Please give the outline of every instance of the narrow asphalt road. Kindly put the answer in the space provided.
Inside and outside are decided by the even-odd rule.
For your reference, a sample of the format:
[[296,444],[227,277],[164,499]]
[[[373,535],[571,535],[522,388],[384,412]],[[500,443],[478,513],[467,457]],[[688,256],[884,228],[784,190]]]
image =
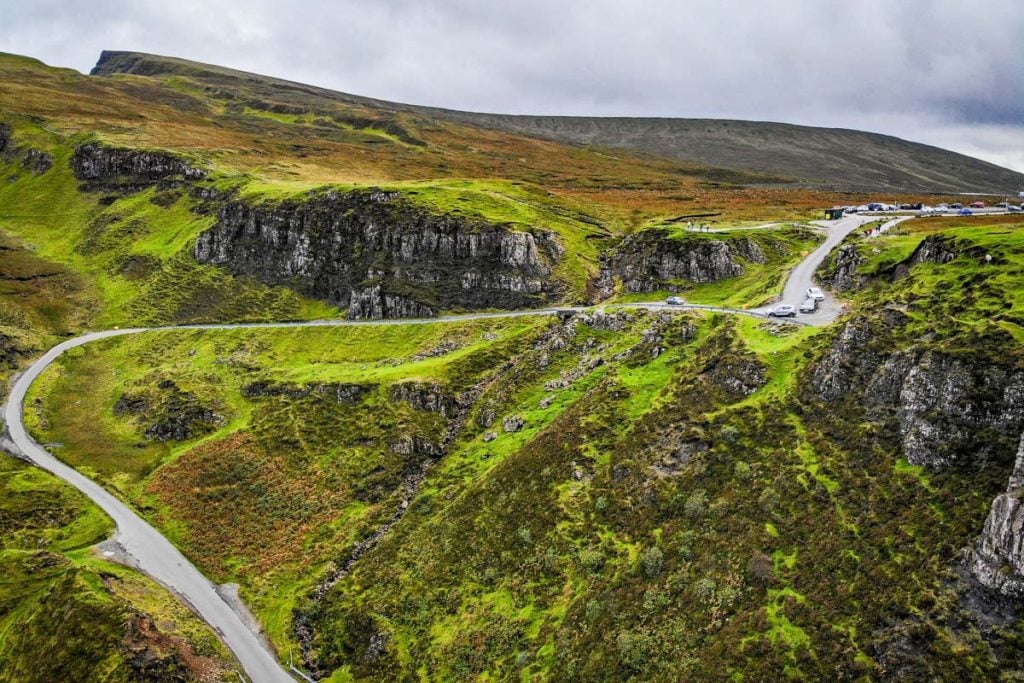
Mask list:
[[[854,215],[833,221],[820,221],[814,223],[827,229],[827,238],[791,271],[779,302],[798,306],[807,298],[806,294],[808,289],[815,285],[814,276],[818,268],[832,251],[852,232],[863,225],[878,220],[877,216],[865,216]],[[843,309],[841,303],[830,293],[823,290],[826,299],[820,302],[818,310],[809,314],[799,314],[797,319],[816,326],[829,324],[841,315]],[[881,227],[887,229],[912,217],[904,216],[893,219]],[[766,314],[773,306],[757,309],[757,312]]]
[[[57,459],[29,436],[23,422],[24,400],[30,386],[47,367],[66,351],[101,339],[164,330],[209,330],[341,326],[430,324],[482,319],[556,315],[563,312],[584,312],[601,307],[572,307],[444,316],[435,318],[355,321],[338,319],[273,323],[206,324],[146,328],[130,328],[89,333],[61,343],[48,351],[16,379],[4,409],[4,418],[13,444],[29,461],[61,478],[84,493],[113,519],[117,528],[115,540],[132,559],[136,567],[175,593],[218,633],[253,682],[295,681],[283,668],[258,634],[252,631],[215,589],[214,585],[158,531],[100,485]],[[795,268],[786,285],[782,301],[798,303],[807,287],[811,286],[814,271],[832,249],[850,232],[872,218],[849,217],[823,225],[829,230],[827,240]],[[766,310],[742,310],[692,304],[633,303],[613,305],[617,307],[664,311],[709,310],[766,318]],[[839,306],[834,304],[828,315],[804,316],[796,321],[805,324],[827,324],[838,314]]]

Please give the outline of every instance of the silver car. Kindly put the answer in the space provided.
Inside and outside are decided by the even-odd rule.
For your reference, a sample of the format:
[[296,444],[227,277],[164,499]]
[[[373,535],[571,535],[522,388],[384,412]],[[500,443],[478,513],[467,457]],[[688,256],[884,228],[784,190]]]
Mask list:
[[825,299],[825,295],[821,289],[817,287],[810,287],[807,291],[807,297],[813,299],[820,301]]
[[796,317],[796,309],[794,306],[787,304],[781,304],[776,306],[768,312],[768,316],[775,317]]
[[665,304],[670,305],[683,305],[685,302],[683,298],[678,296],[670,296],[665,300]]
[[815,312],[818,308],[818,300],[814,298],[808,297],[799,307],[799,312],[802,313],[807,314]]

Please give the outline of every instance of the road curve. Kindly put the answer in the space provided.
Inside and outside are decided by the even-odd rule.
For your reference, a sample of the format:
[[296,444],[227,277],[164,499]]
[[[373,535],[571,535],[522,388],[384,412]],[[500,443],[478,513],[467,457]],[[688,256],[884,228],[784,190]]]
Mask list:
[[24,456],[39,467],[49,471],[79,489],[113,519],[117,527],[116,540],[137,564],[138,568],[174,592],[217,632],[254,683],[294,682],[256,634],[252,632],[216,591],[213,585],[165,537],[97,483],[60,461],[35,442],[27,433],[22,418],[24,398],[31,384],[51,363],[67,350],[101,339],[145,332],[145,327],[90,333],[64,342],[52,348],[24,372],[15,382],[4,410],[4,416],[11,439]]
[[[158,531],[100,485],[53,456],[29,436],[23,422],[24,402],[29,388],[44,370],[67,350],[106,338],[167,330],[210,330],[347,326],[380,326],[443,323],[485,319],[556,315],[565,312],[576,313],[597,310],[601,306],[567,306],[567,307],[453,315],[419,319],[351,320],[334,319],[290,322],[211,324],[129,328],[87,333],[54,346],[16,379],[4,408],[4,418],[12,443],[27,460],[65,480],[86,495],[114,520],[117,529],[115,539],[139,569],[178,595],[217,633],[254,683],[294,681],[266,647],[260,636],[252,631],[217,592],[213,584]],[[829,239],[797,267],[786,286],[787,296],[791,288],[806,289],[803,277],[809,278],[828,252],[864,220],[855,218],[830,229]],[[734,309],[694,304],[670,305],[661,303],[640,302],[607,305],[611,307],[666,311],[701,310],[767,318],[765,310]],[[831,320],[818,320],[796,319],[801,324],[823,324]]]
[[[797,306],[805,300],[807,289],[815,285],[814,274],[830,253],[852,232],[863,225],[878,220],[878,216],[867,216],[853,215],[836,220],[816,222],[816,225],[825,227],[827,231],[826,239],[810,254],[799,263],[791,272],[784,287],[780,302]],[[823,325],[833,322],[842,312],[842,306],[831,293],[824,291],[826,299],[820,303],[817,311],[810,314],[800,314],[799,319],[812,325]],[[906,216],[893,219],[882,226],[885,230],[913,216]],[[771,307],[756,310],[765,314]]]

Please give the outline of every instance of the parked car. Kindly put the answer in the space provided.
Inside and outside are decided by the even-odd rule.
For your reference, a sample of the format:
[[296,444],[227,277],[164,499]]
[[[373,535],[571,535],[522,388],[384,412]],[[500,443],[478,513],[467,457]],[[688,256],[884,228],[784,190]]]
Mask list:
[[796,317],[796,310],[794,306],[787,304],[781,304],[776,306],[768,312],[768,316],[775,317]]
[[1008,207],[1008,203],[1006,202],[1000,202],[995,205],[997,207],[995,208],[1007,209]]
[[944,211],[949,209],[950,208],[948,204],[946,203],[941,203],[936,206],[936,208]]
[[818,300],[809,296],[800,306],[799,309],[800,313],[811,313],[815,312],[818,308]]
[[825,299],[825,295],[821,289],[817,287],[809,287],[806,293],[808,298],[813,299],[819,301]]
[[985,203],[981,201],[976,201],[971,204],[971,208],[975,208],[979,209],[981,208],[985,208]]
[[1024,211],[1024,206],[1020,206],[1010,205],[1009,204],[1008,209],[1011,212],[1019,212]]
[[949,208],[956,210],[962,209],[963,207],[964,206],[960,203],[954,203],[949,206]]
[[681,305],[685,304],[684,298],[677,296],[670,296],[665,300],[665,304],[670,305]]
[[967,208],[962,208],[958,213],[959,215],[966,216],[973,215],[973,211],[971,209]]

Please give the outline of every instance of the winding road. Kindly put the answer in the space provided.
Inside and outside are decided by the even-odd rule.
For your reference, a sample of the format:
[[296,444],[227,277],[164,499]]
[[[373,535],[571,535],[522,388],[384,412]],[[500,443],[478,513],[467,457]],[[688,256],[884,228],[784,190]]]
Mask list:
[[[84,493],[113,519],[117,528],[114,540],[129,558],[131,564],[169,589],[194,610],[220,636],[252,681],[272,683],[295,680],[285,670],[263,640],[217,591],[215,586],[158,531],[100,485],[62,462],[43,448],[28,434],[23,421],[24,401],[29,388],[44,370],[66,351],[101,339],[164,330],[208,330],[299,327],[432,324],[482,319],[556,315],[561,313],[594,310],[599,307],[564,307],[556,308],[447,316],[425,319],[377,320],[358,321],[338,320],[274,323],[215,324],[130,328],[88,333],[53,347],[21,374],[14,383],[3,413],[12,444],[27,460],[59,477]],[[835,221],[817,223],[828,231],[826,241],[793,269],[785,286],[782,301],[798,304],[812,281],[815,270],[834,247],[853,230],[874,218],[853,216]],[[711,310],[766,318],[767,309],[731,309],[691,304],[634,303],[614,306],[662,311]],[[830,297],[816,314],[796,319],[799,323],[821,325],[834,321],[842,309]]]

